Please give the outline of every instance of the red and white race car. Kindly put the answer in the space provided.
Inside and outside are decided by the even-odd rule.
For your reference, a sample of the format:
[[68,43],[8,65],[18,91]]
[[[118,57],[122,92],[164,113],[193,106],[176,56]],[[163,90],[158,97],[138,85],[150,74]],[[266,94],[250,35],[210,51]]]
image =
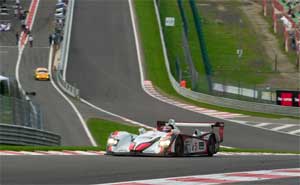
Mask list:
[[[220,144],[223,140],[224,126],[224,122],[204,123],[176,123],[171,119],[168,121],[157,121],[157,126],[156,130],[147,131],[143,128],[139,129],[139,135],[134,134],[123,131],[116,131],[111,133],[107,141],[107,146],[106,153],[113,155],[146,155],[169,156],[186,156],[205,155],[212,156],[219,151]],[[179,129],[179,127],[209,127],[211,131],[200,131],[199,129],[195,129],[192,135],[183,134]]]

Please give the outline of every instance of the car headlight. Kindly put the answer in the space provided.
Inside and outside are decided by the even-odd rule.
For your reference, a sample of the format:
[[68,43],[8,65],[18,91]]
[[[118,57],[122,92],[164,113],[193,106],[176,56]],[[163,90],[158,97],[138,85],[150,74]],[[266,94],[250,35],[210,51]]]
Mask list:
[[171,142],[171,140],[169,139],[165,139],[167,140],[161,140],[159,143],[160,146],[165,148],[169,146]]
[[114,138],[109,138],[107,142],[108,145],[116,145],[118,142],[118,140]]

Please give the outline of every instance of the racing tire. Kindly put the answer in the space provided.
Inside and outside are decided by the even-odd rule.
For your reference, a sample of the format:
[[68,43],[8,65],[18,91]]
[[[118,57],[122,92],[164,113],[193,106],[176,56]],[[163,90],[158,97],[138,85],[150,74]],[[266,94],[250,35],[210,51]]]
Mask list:
[[183,145],[183,141],[182,141],[181,137],[178,137],[175,142],[175,156],[179,157],[184,155]]
[[216,152],[216,148],[215,144],[216,146],[216,141],[214,137],[212,136],[210,136],[208,142],[208,148],[207,153],[208,151],[208,156],[212,157]]

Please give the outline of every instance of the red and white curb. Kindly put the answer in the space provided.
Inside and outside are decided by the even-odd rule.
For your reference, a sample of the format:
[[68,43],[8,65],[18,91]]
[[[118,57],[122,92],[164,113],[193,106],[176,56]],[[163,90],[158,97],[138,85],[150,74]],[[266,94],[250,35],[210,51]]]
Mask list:
[[246,182],[257,181],[277,179],[291,178],[300,177],[300,168],[290,168],[288,169],[282,169],[268,170],[254,171],[240,172],[228,173],[218,174],[204,175],[188,176],[176,177],[156,179],[133,181],[115,183],[111,183],[105,184],[118,185],[209,185],[224,184],[233,183]]
[[198,113],[207,115],[213,117],[221,118],[222,119],[226,119],[242,117],[246,117],[248,116],[236,113],[234,113],[224,112],[202,108],[195,106],[179,102],[162,95],[158,92],[156,90],[153,85],[151,81],[147,80],[145,80],[144,83],[145,90],[151,95],[156,98],[164,102],[181,108],[192,111]]
[[53,155],[67,155],[71,156],[78,155],[78,156],[85,155],[97,155],[97,156],[101,155],[105,155],[106,152],[102,151],[72,151],[68,150],[62,151],[35,151],[31,152],[27,151],[13,151],[4,150],[0,151],[0,156],[15,156],[32,155],[46,155],[44,156]]
[[[95,155],[99,156],[104,155],[107,153],[104,151],[72,151],[68,150],[60,151],[14,151],[4,150],[0,150],[0,156],[13,156],[32,155],[73,155]],[[299,154],[285,153],[256,153],[242,152],[236,153],[238,152],[219,152],[214,156],[260,156],[265,155],[272,156],[277,155],[286,156],[295,155],[300,156]]]
[[[30,6],[28,15],[25,24],[26,22],[26,27],[28,27],[30,31],[31,30],[33,25],[34,19],[38,8],[39,2],[39,0],[32,0]],[[27,40],[27,34],[24,32],[22,32],[20,36],[20,41],[19,46],[21,50],[23,49],[25,44],[26,44]]]

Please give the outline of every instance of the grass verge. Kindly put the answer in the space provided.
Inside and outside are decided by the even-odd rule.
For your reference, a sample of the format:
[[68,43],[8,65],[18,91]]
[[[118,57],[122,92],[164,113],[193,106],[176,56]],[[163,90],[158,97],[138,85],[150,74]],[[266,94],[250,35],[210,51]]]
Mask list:
[[[212,109],[222,111],[238,113],[248,115],[260,117],[271,118],[283,118],[289,116],[276,115],[256,112],[252,112],[239,110],[228,108],[220,107],[199,102],[186,98],[178,94],[172,87],[168,78],[167,71],[165,65],[160,38],[160,35],[157,21],[154,9],[153,1],[141,1],[135,0],[134,2],[136,14],[138,22],[140,37],[144,54],[144,61],[146,68],[147,79],[150,79],[162,94],[164,94],[180,101],[189,103],[200,107]],[[300,119],[293,117],[288,117],[291,118]]]
[[138,132],[138,126],[127,125],[120,123],[108,120],[93,118],[92,118],[87,121],[87,123],[88,127],[93,137],[101,150],[105,150],[106,148],[106,143],[109,136],[111,132],[113,132],[117,130],[124,131],[137,134]]
[[[73,151],[77,150],[82,151],[104,151],[106,146],[106,142],[108,137],[110,133],[117,130],[124,131],[137,134],[138,132],[138,128],[140,127],[129,125],[125,125],[122,123],[120,123],[108,120],[93,118],[92,118],[87,121],[88,127],[90,130],[99,147],[84,147],[62,146],[55,147],[41,146],[14,146],[0,145],[0,150],[21,151],[58,151],[69,150]],[[221,147],[220,151],[223,152],[231,152],[238,153],[236,152],[258,153],[285,153],[300,154],[300,152],[282,151],[263,150],[257,149],[251,149],[229,148],[225,148]]]

